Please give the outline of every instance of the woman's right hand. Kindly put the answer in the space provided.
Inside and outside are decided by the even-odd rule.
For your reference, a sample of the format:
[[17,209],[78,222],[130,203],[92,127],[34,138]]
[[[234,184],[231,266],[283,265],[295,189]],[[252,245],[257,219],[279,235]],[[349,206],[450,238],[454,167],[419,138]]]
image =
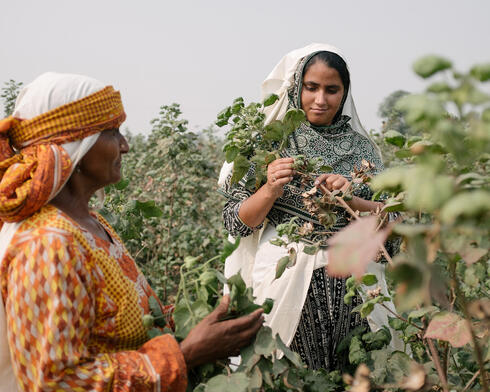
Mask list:
[[284,189],[284,185],[290,182],[293,178],[294,173],[293,167],[294,159],[289,157],[287,158],[283,158],[277,159],[272,162],[268,165],[267,172],[267,182],[265,185],[270,195],[276,199],[282,196]]
[[237,355],[242,347],[249,345],[264,322],[263,310],[259,309],[248,315],[235,319],[221,321],[226,317],[230,299],[227,294],[222,300],[218,307],[191,330],[187,337],[179,344],[182,351],[188,370],[198,365]]

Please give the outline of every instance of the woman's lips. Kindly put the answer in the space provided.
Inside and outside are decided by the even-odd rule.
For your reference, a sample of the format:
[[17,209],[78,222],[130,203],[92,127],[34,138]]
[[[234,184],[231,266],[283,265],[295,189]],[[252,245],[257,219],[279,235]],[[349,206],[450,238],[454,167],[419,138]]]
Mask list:
[[322,114],[326,112],[327,110],[328,109],[324,109],[312,108],[313,109],[309,109],[314,113],[318,114]]

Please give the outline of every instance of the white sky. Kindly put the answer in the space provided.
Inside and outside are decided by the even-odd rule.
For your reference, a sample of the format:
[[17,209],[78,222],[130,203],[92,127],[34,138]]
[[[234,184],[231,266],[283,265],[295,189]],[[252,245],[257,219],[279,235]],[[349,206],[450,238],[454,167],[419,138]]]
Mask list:
[[258,100],[261,82],[283,55],[293,49],[314,42],[330,43],[342,49],[350,66],[354,98],[360,117],[366,128],[379,128],[381,122],[376,113],[380,102],[395,89],[418,91],[425,85],[411,72],[411,63],[421,55],[432,53],[444,55],[453,60],[458,69],[465,70],[474,63],[490,61],[490,1],[414,0],[407,1],[387,0],[340,0],[332,1],[248,0],[167,1],[163,0],[86,0],[82,1],[62,0],[0,0],[0,84],[11,78],[27,83],[41,73],[47,71],[79,73],[94,77],[121,90],[128,118],[126,124],[133,133],[148,133],[151,119],[157,116],[160,104],[181,103],[184,118],[189,119],[192,131],[211,125],[219,111],[239,95],[248,100]]

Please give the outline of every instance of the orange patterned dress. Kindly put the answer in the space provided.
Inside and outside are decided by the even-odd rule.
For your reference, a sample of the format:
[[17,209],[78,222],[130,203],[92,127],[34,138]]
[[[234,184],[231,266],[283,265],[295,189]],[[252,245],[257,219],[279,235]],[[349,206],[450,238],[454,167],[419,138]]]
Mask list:
[[185,391],[187,383],[186,364],[178,344],[172,336],[164,335],[148,340],[145,328],[142,323],[142,316],[149,312],[148,298],[155,295],[116,234],[104,219],[96,215],[112,239],[112,243],[94,236],[53,206],[47,205],[22,223],[13,238],[0,266],[1,289],[7,317],[8,339],[18,382],[23,391]]

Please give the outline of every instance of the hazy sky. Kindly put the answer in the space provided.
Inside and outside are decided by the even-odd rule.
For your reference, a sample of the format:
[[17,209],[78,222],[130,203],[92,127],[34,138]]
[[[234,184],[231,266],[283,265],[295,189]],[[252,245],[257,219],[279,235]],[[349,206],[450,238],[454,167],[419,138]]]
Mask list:
[[243,96],[247,101],[259,99],[260,84],[283,55],[293,49],[314,42],[330,43],[342,49],[350,66],[354,99],[361,119],[366,128],[379,128],[380,120],[376,114],[380,101],[396,89],[418,91],[425,85],[411,72],[411,65],[417,57],[430,53],[441,54],[453,60],[458,69],[465,70],[475,62],[490,62],[490,1],[411,0],[407,1],[386,0],[330,1],[248,0],[167,1],[163,0],[86,0],[82,1],[60,0],[27,1],[2,0],[0,4],[0,84],[11,78],[27,83],[44,71],[70,72],[89,75],[114,86],[121,91],[127,114],[126,124],[133,133],[149,131],[151,119],[157,116],[160,104],[181,103],[184,118],[189,119],[192,131],[205,127],[214,121],[217,113],[237,96]]

